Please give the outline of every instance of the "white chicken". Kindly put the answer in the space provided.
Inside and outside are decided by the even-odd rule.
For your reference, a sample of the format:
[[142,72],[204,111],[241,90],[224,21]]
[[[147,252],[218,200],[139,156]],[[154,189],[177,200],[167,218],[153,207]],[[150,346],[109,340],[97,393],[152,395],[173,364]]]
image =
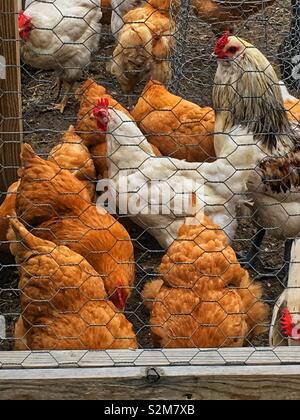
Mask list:
[[122,28],[124,24],[124,22],[123,18],[129,11],[141,6],[146,2],[142,0],[113,0],[111,1],[112,7],[112,8],[111,31],[115,38],[117,38],[119,33]]
[[91,60],[91,54],[97,49],[100,37],[102,12],[100,6],[100,0],[51,0],[35,1],[28,0],[25,4],[25,10],[19,13],[19,34],[23,41],[21,51],[23,61],[33,67],[46,70],[57,70],[59,80],[58,89],[59,93],[64,83],[64,96],[61,103],[53,107],[63,113],[74,83],[81,78],[83,71],[89,64]]
[[249,170],[255,168],[258,160],[251,146],[252,137],[246,133],[237,139],[241,147],[236,148],[236,143],[225,139],[223,149],[219,152],[222,156],[226,155],[229,159],[219,159],[213,163],[193,163],[166,157],[156,157],[153,153],[152,148],[136,124],[120,111],[108,107],[105,101],[100,101],[93,111],[99,130],[108,133],[107,137],[109,164],[109,178],[113,181],[113,186],[118,193],[118,206],[121,213],[129,215],[134,222],[142,227],[155,237],[163,248],[168,248],[177,237],[180,227],[185,223],[198,224],[202,217],[202,209],[217,224],[226,232],[229,238],[233,239],[237,228],[236,215],[236,208],[240,200],[241,194],[246,191],[246,182]]

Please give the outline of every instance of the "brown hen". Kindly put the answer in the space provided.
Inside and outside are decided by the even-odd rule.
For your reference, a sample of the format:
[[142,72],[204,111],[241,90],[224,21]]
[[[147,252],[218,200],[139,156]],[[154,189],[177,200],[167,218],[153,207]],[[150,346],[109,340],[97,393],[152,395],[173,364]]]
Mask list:
[[154,79],[164,83],[168,83],[172,75],[170,59],[171,51],[174,41],[175,24],[170,15],[169,10],[160,5],[158,10],[147,2],[145,5],[130,11],[123,17],[124,25],[118,35],[118,43],[113,53],[113,57],[107,68],[117,79],[124,93],[132,93],[137,85],[144,80]]
[[16,326],[15,332],[16,350],[90,350],[128,348],[138,348],[132,325],[125,318],[107,298],[102,278],[97,273],[85,259],[65,246],[58,246],[51,242],[40,239],[34,236],[17,220],[11,220],[11,228],[8,237],[11,242],[11,251],[16,258],[16,262],[19,266],[20,279],[19,288],[21,292],[21,308],[22,314]]
[[22,155],[24,166],[21,172],[22,177],[16,204],[16,209],[18,217],[36,229],[35,234],[44,239],[51,240],[59,245],[63,244],[84,257],[103,278],[107,293],[118,308],[124,309],[126,301],[131,292],[131,288],[134,282],[134,259],[132,242],[126,230],[109,214],[103,209],[92,204],[86,191],[81,182],[68,171],[60,169],[54,162],[45,161],[37,156],[29,145],[24,145]]
[[256,1],[250,0],[237,0],[225,1],[203,0],[191,0],[196,14],[199,18],[212,25],[213,32],[220,33],[226,30],[233,31],[234,24],[247,19],[248,17],[273,4],[276,0],[260,0]]
[[262,294],[262,288],[259,284],[252,282],[247,271],[242,268],[238,262],[235,253],[228,243],[227,237],[221,230],[206,217],[201,225],[185,225],[180,229],[178,238],[170,248],[160,267],[160,274],[161,278],[146,286],[143,293],[144,297],[148,302],[151,312],[150,325],[155,344],[163,348],[197,347],[201,348],[240,347],[245,345],[247,336],[261,333],[269,310],[266,305],[260,301]]
[[141,97],[132,112],[133,117],[151,144],[156,146],[164,156],[169,156],[179,159],[184,159],[190,162],[199,162],[213,160],[215,157],[213,131],[214,133],[215,114],[212,108],[206,107],[201,107],[178,96],[171,94],[161,83],[154,81],[149,81]]

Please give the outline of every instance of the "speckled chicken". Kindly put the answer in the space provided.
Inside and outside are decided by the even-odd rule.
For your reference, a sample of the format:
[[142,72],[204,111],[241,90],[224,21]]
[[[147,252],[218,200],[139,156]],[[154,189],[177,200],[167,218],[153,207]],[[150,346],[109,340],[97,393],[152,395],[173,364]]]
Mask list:
[[196,162],[208,161],[215,158],[214,143],[214,134],[215,114],[212,108],[208,107],[202,107],[170,93],[165,86],[155,81],[149,81],[144,90],[137,104],[131,113],[134,119],[151,144],[156,146],[164,156],[170,156],[179,159],[184,159],[191,162]]
[[83,140],[77,135],[73,126],[70,126],[69,130],[63,136],[60,143],[51,150],[48,160],[56,163],[61,169],[70,170],[83,184],[90,196],[91,201],[93,201],[95,197],[95,185],[94,181],[96,180],[96,169],[88,149],[83,143]]
[[112,16],[112,4],[111,0],[100,0],[102,15],[101,23],[106,25],[110,25]]
[[271,191],[280,194],[281,192],[286,193],[292,191],[294,191],[293,197],[295,193],[294,189],[299,190],[300,182],[300,146],[298,145],[289,153],[285,156],[269,158],[260,163],[259,167],[262,172],[262,178],[265,185],[270,188]]
[[8,237],[11,242],[11,250],[19,267],[20,278],[19,287],[21,294],[21,315],[15,327],[16,350],[98,350],[102,349],[137,348],[136,338],[131,324],[115,307],[112,302],[108,301],[102,278],[82,256],[65,247],[34,237],[17,219],[12,219],[10,231]]
[[7,236],[9,225],[9,221],[8,217],[12,216],[15,212],[16,197],[19,185],[19,181],[10,186],[5,197],[5,198],[0,207],[0,262],[3,263],[9,262],[11,258],[10,248],[7,240]]
[[268,307],[261,301],[262,293],[262,286],[252,281],[247,271],[242,268],[238,262],[234,251],[229,245],[226,236],[220,228],[205,217],[201,225],[185,225],[180,229],[178,238],[170,248],[162,261],[160,268],[160,278],[146,285],[143,294],[145,301],[151,312],[150,323],[155,345],[164,348],[177,348],[194,347],[201,348],[240,347],[246,344],[247,337],[263,332],[264,326],[268,313]]
[[20,172],[21,182],[16,203],[16,211],[19,218],[30,225],[36,228],[35,235],[54,242],[59,245],[65,245],[85,258],[103,278],[107,294],[119,309],[123,310],[134,282],[135,274],[133,246],[128,233],[114,218],[102,208],[91,203],[89,193],[82,187],[82,183],[67,170],[63,170],[53,162],[46,161],[37,156],[29,145],[24,145],[22,155],[24,167]]
[[196,13],[199,18],[212,25],[212,28],[216,33],[220,33],[225,30],[233,31],[233,26],[234,24],[247,19],[251,15],[256,13],[273,4],[276,0],[260,0],[256,1],[250,0],[233,0],[229,1],[207,0],[192,0],[192,4]]

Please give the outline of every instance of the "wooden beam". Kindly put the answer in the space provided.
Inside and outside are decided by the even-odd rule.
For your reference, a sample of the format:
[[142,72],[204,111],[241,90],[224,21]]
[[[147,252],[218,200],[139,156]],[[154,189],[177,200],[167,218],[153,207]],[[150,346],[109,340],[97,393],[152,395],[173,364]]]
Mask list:
[[197,366],[254,366],[258,365],[271,366],[279,366],[282,364],[300,366],[300,347],[284,347],[274,348],[248,348],[196,349],[132,350],[82,351],[42,351],[38,352],[22,351],[18,351],[0,352],[0,370],[19,369],[38,369],[77,368],[82,369],[89,368],[124,367],[142,367]]
[[22,121],[21,82],[20,53],[17,19],[18,13],[21,8],[21,2],[18,0],[0,0],[0,55],[1,60],[6,62],[6,74],[4,79],[0,79],[0,194],[4,199],[2,192],[6,192],[9,185],[17,179],[17,170],[20,165],[20,152],[23,128]]
[[138,350],[112,350],[91,352],[87,351],[15,352],[0,352],[0,400],[9,399],[140,399],[241,399],[261,400],[266,399],[299,399],[300,391],[300,347],[287,347],[276,348],[194,349]]
[[141,399],[152,400],[203,400],[241,400],[245,399],[250,400],[298,400],[300,393],[300,365],[296,366],[250,366],[200,367],[190,366],[186,367],[146,368],[127,368],[77,369],[25,370],[0,370],[0,400],[33,400],[37,399],[48,400],[112,400],[120,399],[133,400]]

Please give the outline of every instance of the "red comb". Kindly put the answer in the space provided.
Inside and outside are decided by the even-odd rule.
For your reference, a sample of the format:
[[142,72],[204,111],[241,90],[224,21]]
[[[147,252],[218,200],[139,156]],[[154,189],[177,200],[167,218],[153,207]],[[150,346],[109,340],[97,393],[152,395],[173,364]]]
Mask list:
[[126,304],[126,300],[124,294],[123,287],[124,289],[124,285],[120,280],[117,285],[117,289],[116,290],[119,304],[117,305],[120,310],[124,311]]
[[19,28],[23,28],[25,24],[31,21],[32,19],[32,18],[28,16],[23,12],[25,11],[20,11],[18,17],[18,22]]
[[282,317],[280,322],[283,334],[287,337],[291,338],[292,336],[294,326],[293,323],[292,317],[288,308],[284,308],[282,312]]
[[109,99],[106,97],[104,97],[99,100],[98,101],[96,106],[99,107],[104,108],[108,108],[109,106]]
[[230,34],[229,30],[228,32],[227,30],[223,35],[217,42],[215,46],[215,51],[214,49],[215,54],[217,54],[221,52],[227,44],[229,40]]

